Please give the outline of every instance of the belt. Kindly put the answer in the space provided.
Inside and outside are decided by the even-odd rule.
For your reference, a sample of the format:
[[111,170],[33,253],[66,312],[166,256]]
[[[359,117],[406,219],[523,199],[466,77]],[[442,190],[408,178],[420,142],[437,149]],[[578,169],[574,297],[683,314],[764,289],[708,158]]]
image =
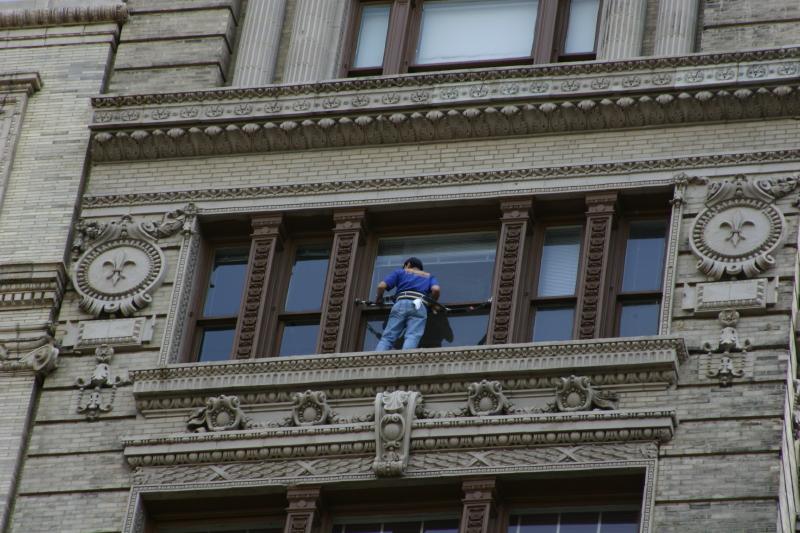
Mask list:
[[397,300],[410,300],[421,299],[425,300],[426,296],[420,292],[412,291],[404,291],[397,294],[395,298]]

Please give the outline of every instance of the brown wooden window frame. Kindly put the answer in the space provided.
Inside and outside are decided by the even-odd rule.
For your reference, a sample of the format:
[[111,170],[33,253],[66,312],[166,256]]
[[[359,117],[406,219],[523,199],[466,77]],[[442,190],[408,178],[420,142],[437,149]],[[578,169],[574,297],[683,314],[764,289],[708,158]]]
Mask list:
[[[603,0],[599,0],[597,19],[594,35],[594,49],[588,53],[566,54],[564,50],[570,13],[571,0],[539,0],[532,50],[527,56],[474,61],[427,64],[413,64],[420,29],[423,3],[427,0],[352,0],[342,55],[341,77],[351,77],[377,75],[391,75],[409,72],[419,72],[469,68],[474,68],[595,60]],[[358,40],[362,12],[365,5],[391,5],[382,65],[378,67],[353,67]]]

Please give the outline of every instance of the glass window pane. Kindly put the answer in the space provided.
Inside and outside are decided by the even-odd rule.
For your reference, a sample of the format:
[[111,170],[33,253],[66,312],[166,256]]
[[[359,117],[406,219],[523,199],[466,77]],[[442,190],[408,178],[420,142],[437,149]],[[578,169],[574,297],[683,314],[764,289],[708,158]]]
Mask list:
[[570,340],[573,336],[574,307],[545,307],[537,308],[535,312],[533,334],[533,341],[537,342],[542,341],[549,341]]
[[630,303],[622,305],[620,321],[620,330],[619,334],[621,337],[651,335],[658,334],[658,323],[660,303],[657,301],[644,303]]
[[561,513],[561,524],[559,529],[559,533],[597,533],[597,529],[599,518],[598,513]]
[[326,245],[315,245],[298,247],[293,265],[284,310],[289,311],[320,311],[330,254],[330,247]]
[[283,327],[279,356],[298,355],[306,355],[316,353],[316,347],[319,324],[296,321],[285,321]]
[[459,522],[456,518],[451,520],[426,520],[424,523],[424,533],[458,533],[459,529]]
[[[557,533],[558,523],[558,514],[538,514],[534,515],[512,516],[509,522],[509,528],[508,533]],[[518,522],[519,530],[515,527]]]
[[370,4],[362,6],[355,56],[353,62],[353,67],[378,67],[382,66],[390,13],[390,4]]
[[638,533],[639,513],[635,511],[621,511],[609,512],[605,511],[601,513],[601,526],[600,533]]
[[580,53],[590,53],[594,51],[596,29],[599,4],[599,0],[571,0],[570,5],[569,18],[564,49],[565,54]]
[[402,267],[402,262],[410,256],[415,256],[421,259],[426,270],[435,276],[442,286],[442,303],[479,302],[488,299],[490,295],[496,248],[496,233],[470,233],[380,239],[371,285],[371,298],[374,298],[376,285],[393,271]]
[[238,314],[246,274],[248,258],[248,251],[244,249],[229,249],[227,250],[219,250],[215,255],[214,261],[207,291],[203,313],[204,317],[234,316]]
[[[425,348],[485,345],[488,325],[488,312],[479,314],[450,314],[440,313],[434,314],[429,312],[425,331],[418,347]],[[388,316],[388,311],[381,316],[368,320],[363,340],[363,351],[373,351],[379,340]],[[400,349],[403,342],[402,336],[396,341],[394,349]]]
[[575,290],[582,232],[581,226],[571,226],[569,227],[548,228],[545,233],[544,242],[542,251],[540,272],[537,292],[538,296],[552,296],[573,295]]
[[662,219],[657,221],[639,221],[631,223],[626,249],[622,288],[622,292],[657,290],[661,288],[665,251],[665,240],[666,224]]
[[198,361],[203,362],[225,360],[229,359],[232,349],[235,331],[234,327],[227,327],[223,328],[207,328],[202,330]]
[[539,0],[497,0],[490,2],[483,0],[427,0],[423,3],[419,41],[415,60],[416,64],[426,64],[456,62],[522,57],[530,56],[532,50]]

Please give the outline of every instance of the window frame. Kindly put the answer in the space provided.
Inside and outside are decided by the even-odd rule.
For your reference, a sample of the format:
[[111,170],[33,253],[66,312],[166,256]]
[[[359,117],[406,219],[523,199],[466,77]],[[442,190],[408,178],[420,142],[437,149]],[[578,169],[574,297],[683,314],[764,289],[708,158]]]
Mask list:
[[[569,20],[571,0],[539,0],[532,49],[527,56],[458,62],[415,64],[414,57],[420,33],[423,3],[427,0],[351,0],[340,70],[340,77],[353,77],[377,75],[392,75],[410,72],[422,72],[471,68],[480,68],[549,63],[569,61],[596,60],[598,37],[602,15],[603,0],[598,0],[598,10],[594,38],[594,49],[588,53],[566,54],[564,50]],[[361,18],[364,5],[391,4],[382,65],[375,67],[353,67],[357,48]]]

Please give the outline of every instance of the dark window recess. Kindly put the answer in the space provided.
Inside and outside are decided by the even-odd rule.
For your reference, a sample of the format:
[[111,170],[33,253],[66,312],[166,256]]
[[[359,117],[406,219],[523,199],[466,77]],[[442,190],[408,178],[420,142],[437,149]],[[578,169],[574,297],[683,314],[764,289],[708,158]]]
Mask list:
[[225,360],[230,357],[233,346],[237,318],[239,311],[247,268],[248,250],[243,248],[216,249],[205,294],[202,315],[198,320],[197,360],[201,362]]
[[601,0],[420,0],[413,2],[363,0],[359,2],[351,21],[344,57],[349,58],[344,71],[351,76],[400,73],[410,71],[584,60],[595,59],[597,29]]
[[527,514],[512,514],[509,519],[508,533],[637,533],[639,529],[639,513],[635,511],[601,511],[597,512],[571,512]]
[[459,524],[457,519],[439,519],[437,520],[421,520],[386,522],[357,523],[339,524],[333,526],[333,533],[458,533],[459,529]]

